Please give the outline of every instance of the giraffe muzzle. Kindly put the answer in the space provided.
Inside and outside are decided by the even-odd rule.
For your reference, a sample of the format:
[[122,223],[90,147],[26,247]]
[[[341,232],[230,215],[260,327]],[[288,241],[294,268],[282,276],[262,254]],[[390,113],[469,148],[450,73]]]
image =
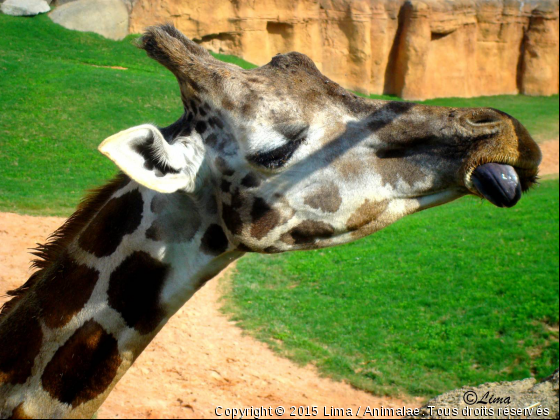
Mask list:
[[518,175],[515,169],[509,165],[494,163],[488,163],[480,166],[475,169],[471,177],[473,183],[478,192],[485,198],[497,207],[508,208],[512,207],[517,204],[522,194],[522,186]]

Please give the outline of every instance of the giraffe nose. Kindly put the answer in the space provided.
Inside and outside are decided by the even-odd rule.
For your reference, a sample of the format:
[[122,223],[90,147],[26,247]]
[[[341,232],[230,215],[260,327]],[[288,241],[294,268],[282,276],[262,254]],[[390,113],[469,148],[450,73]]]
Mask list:
[[467,110],[465,114],[461,118],[463,125],[473,128],[491,128],[496,127],[508,120],[508,116],[501,112],[491,108],[481,108],[479,109],[473,109]]

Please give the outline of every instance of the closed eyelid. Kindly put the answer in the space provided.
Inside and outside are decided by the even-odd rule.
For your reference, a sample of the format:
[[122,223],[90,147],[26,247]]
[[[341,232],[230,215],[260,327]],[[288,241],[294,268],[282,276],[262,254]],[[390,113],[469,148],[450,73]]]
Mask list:
[[269,151],[255,153],[247,157],[248,161],[252,163],[266,168],[271,170],[281,168],[286,164],[301,145],[307,139],[304,137],[297,140],[291,141],[281,146]]
[[277,124],[273,126],[273,129],[280,134],[289,141],[298,141],[302,138],[306,137],[309,129],[309,125],[305,123],[285,123],[281,124]]
[[309,129],[309,125],[305,123],[299,123],[283,123],[277,124],[272,127],[274,131],[282,136],[286,141],[286,143],[271,150],[253,153],[248,156],[247,160],[252,163],[270,170],[278,169],[286,165],[298,149],[306,140]]

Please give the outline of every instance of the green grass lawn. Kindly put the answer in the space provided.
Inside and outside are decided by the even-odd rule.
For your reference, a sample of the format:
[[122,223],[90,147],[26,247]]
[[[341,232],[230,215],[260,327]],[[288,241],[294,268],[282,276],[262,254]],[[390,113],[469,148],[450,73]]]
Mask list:
[[[34,18],[15,18],[0,14],[0,135],[0,210],[35,214],[70,215],[85,190],[101,184],[116,172],[114,164],[97,152],[97,147],[103,139],[121,130],[147,122],[165,126],[177,120],[182,111],[177,83],[173,75],[134,46],[135,35],[119,42],[111,41],[94,34],[70,31],[52,23],[45,14]],[[247,67],[254,66],[235,57],[219,55],[221,59]],[[113,69],[99,66],[121,66],[129,70]]]
[[[558,181],[546,181],[512,210],[503,211],[469,198],[408,218],[370,238],[340,248],[272,257],[251,256],[240,261],[228,306],[242,325],[283,353],[303,363],[314,363],[325,373],[378,393],[428,395],[469,383],[547,375],[558,362]],[[16,18],[0,15],[0,210],[32,214],[69,215],[86,189],[100,184],[117,172],[113,164],[96,151],[98,144],[106,137],[134,125],[150,122],[163,126],[175,121],[183,110],[174,76],[133,46],[135,35],[117,43],[96,35],[69,31],[52,23],[48,17]],[[501,96],[475,99],[436,99],[426,103],[453,106],[491,106],[508,112],[524,123],[538,140],[558,137],[558,97]],[[253,66],[235,57],[217,56],[248,68]],[[128,70],[106,68],[120,65]]]
[[471,197],[411,216],[368,238],[337,248],[272,256],[251,254],[241,259],[228,289],[226,309],[240,325],[281,353],[301,363],[313,363],[323,373],[378,394],[431,396],[450,389],[492,381],[548,376],[558,365],[558,260],[559,180],[548,180],[530,193],[513,209],[503,210]]

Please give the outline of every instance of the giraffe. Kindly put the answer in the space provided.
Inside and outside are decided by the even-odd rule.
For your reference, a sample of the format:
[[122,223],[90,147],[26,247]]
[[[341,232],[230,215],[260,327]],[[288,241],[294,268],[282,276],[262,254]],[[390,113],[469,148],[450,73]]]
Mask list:
[[363,238],[410,214],[451,201],[468,194],[485,198],[500,207],[512,207],[536,181],[542,153],[525,128],[516,119],[494,109],[465,109],[433,107],[403,102],[370,100],[355,96],[321,74],[310,59],[298,52],[275,56],[269,64],[251,71],[218,61],[169,24],[149,28],[138,43],[148,54],[172,72],[178,80],[184,111],[176,123],[162,129],[147,123],[112,135],[98,148],[121,169],[117,178],[88,195],[68,221],[35,251],[37,270],[22,287],[9,293],[13,298],[3,307],[0,319],[0,418],[87,418],[93,415],[122,376],[175,312],[201,287],[233,261],[248,252],[273,253],[329,247]]

